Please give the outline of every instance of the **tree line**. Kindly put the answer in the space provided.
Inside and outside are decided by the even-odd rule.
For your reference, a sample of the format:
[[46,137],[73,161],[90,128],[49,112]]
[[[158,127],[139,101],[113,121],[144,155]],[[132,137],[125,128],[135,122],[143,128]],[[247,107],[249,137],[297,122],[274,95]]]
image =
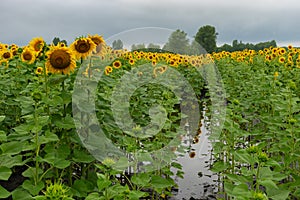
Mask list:
[[[167,41],[162,47],[158,44],[153,44],[151,43],[146,46],[145,44],[134,44],[131,46],[131,50],[157,50],[190,55],[199,55],[199,54],[216,52],[225,51],[231,52],[236,51],[240,51],[246,49],[250,49],[258,51],[258,50],[262,50],[271,46],[276,47],[276,41],[274,40],[262,42],[256,44],[248,43],[244,43],[241,41],[233,40],[232,44],[224,44],[221,46],[217,47],[217,38],[218,34],[214,26],[206,25],[199,28],[197,32],[192,41],[187,38],[187,34],[183,30],[177,29],[176,31],[172,32]],[[121,40],[115,40],[112,44],[112,49],[123,49],[123,44]]]

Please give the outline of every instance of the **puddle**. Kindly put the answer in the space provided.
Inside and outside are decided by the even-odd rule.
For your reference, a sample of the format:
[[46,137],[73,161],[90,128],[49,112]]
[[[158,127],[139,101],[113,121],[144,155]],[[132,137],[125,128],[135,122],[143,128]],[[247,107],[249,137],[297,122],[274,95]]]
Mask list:
[[[216,199],[217,188],[217,184],[218,176],[212,173],[209,169],[212,159],[211,151],[212,147],[208,137],[209,132],[202,125],[202,132],[199,137],[199,142],[191,145],[191,149],[193,149],[195,153],[195,158],[190,158],[189,152],[183,157],[179,157],[177,160],[182,166],[184,173],[184,179],[176,177],[175,176],[175,180],[178,185],[178,190],[170,200],[176,200],[203,199]],[[188,148],[189,144],[189,138],[185,138],[183,142]]]

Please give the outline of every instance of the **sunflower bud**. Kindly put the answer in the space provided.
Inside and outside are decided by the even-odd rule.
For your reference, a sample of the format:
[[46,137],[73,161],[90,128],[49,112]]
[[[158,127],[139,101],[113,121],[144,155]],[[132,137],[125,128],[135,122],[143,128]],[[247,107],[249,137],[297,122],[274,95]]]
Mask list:
[[31,96],[32,96],[32,97],[35,102],[39,102],[42,98],[42,94],[38,91],[34,91],[36,92],[33,92]]
[[290,81],[288,85],[289,88],[293,90],[297,89],[296,88],[296,85],[294,81]]
[[260,152],[258,156],[258,157],[259,162],[263,163],[261,162],[266,162],[268,159],[268,157],[266,153],[264,152]]

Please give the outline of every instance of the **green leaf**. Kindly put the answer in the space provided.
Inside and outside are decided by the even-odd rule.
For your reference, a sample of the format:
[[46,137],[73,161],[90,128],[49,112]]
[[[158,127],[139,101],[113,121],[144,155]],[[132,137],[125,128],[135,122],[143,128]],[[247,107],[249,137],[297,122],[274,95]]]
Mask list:
[[58,141],[59,139],[57,135],[56,134],[49,131],[45,132],[45,135],[39,136],[39,144],[45,144],[51,142]]
[[154,175],[156,176],[152,176],[151,179],[151,185],[156,189],[162,189],[170,187],[174,185],[174,181],[170,179],[164,178],[160,176]]
[[134,175],[133,175],[131,179],[132,183],[133,183],[138,186],[141,187],[145,187],[149,185],[151,178],[149,175],[150,174],[144,173],[139,173]]
[[16,199],[17,200],[32,200],[32,196],[28,193],[30,192],[28,192],[22,188],[18,188],[16,189],[12,192],[12,196],[14,200]]
[[84,199],[87,200],[101,200],[101,199],[98,193],[94,192],[92,193],[91,193]]
[[212,168],[211,169],[212,172],[221,172],[227,169],[230,165],[231,164],[222,161],[218,161],[214,163]]
[[0,131],[0,142],[6,142],[7,141],[7,137],[5,132],[4,131]]
[[94,184],[87,180],[83,179],[78,179],[76,180],[75,180],[74,184],[73,184],[70,192],[74,195],[78,197],[86,197],[87,195],[87,193],[92,192],[95,188]]
[[4,188],[0,185],[0,198],[4,198],[2,199],[7,198],[12,194],[9,192]]
[[109,187],[112,183],[110,180],[106,179],[98,179],[97,182],[97,186],[99,191],[105,190],[104,189]]
[[52,76],[49,80],[49,83],[50,85],[62,83],[64,80],[68,78],[68,76],[64,75],[54,75],[56,76]]
[[128,196],[130,200],[139,200],[141,197],[145,197],[149,195],[148,193],[136,190],[131,190]]
[[22,160],[22,155],[17,155],[13,157],[10,155],[1,155],[0,158],[0,166],[4,166],[10,168],[14,167],[12,166],[17,166],[24,165],[24,162]]
[[266,187],[267,191],[275,189],[279,190],[278,189],[278,188],[276,184],[272,180],[268,179],[266,180],[260,181],[257,183],[261,184],[261,185]]
[[250,191],[249,190],[248,186],[245,184],[240,184],[236,186],[235,186],[232,191],[232,194],[237,197],[243,197],[245,199],[250,199],[250,198],[252,195]]
[[75,126],[73,118],[70,116],[68,115],[64,118],[62,118],[58,120],[58,119],[54,121],[54,124],[58,127],[64,129],[70,129],[75,128]]
[[10,176],[12,173],[11,169],[7,167],[3,166],[0,166],[0,180],[8,180]]
[[19,141],[12,141],[10,142],[4,143],[0,145],[0,149],[2,150],[3,154],[7,154],[12,155],[20,153],[23,149],[23,143],[17,142]]
[[41,181],[36,184],[38,185],[36,185],[32,182],[29,180],[25,180],[22,185],[22,187],[26,190],[30,192],[30,194],[34,195],[34,196],[38,194],[44,187],[45,185],[44,186],[44,182]]
[[4,120],[6,116],[2,115],[0,117],[0,122],[2,122]]
[[96,159],[94,157],[86,152],[86,150],[80,149],[82,150],[76,149],[74,149],[74,154],[73,159],[75,162],[88,163],[92,162]]
[[[22,174],[24,177],[32,178],[35,177],[36,173],[36,168],[32,167],[29,167],[29,168],[25,170]],[[44,171],[40,168],[38,168],[38,174],[42,174],[43,172]]]
[[290,191],[282,189],[272,189],[267,193],[268,195],[268,197],[274,200],[286,200],[288,197],[290,193]]

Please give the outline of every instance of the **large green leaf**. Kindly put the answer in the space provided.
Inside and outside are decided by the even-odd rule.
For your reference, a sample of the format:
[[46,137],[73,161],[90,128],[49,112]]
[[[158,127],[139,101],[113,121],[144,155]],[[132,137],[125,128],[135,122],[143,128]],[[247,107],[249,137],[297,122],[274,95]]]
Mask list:
[[12,194],[9,192],[4,188],[0,185],[0,198],[3,199],[7,198]]
[[23,188],[28,191],[31,195],[35,196],[36,195],[43,189],[45,185],[44,186],[44,182],[41,181],[39,182],[35,185],[32,181],[28,180],[25,180],[22,185]]
[[7,167],[3,166],[0,166],[0,180],[8,180],[10,176],[12,173],[11,169]]

